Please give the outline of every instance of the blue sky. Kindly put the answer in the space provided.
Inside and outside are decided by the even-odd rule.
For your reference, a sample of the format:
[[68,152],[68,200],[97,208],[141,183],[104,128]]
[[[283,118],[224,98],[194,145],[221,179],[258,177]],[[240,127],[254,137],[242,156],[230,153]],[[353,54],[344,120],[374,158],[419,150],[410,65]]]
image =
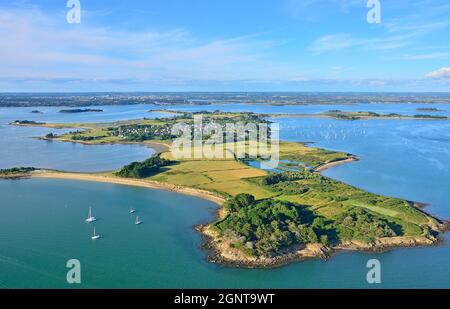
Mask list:
[[149,0],[81,0],[81,24],[70,24],[66,22],[67,0],[2,1],[0,8],[0,92],[36,91],[378,91],[450,91],[450,3],[446,0],[381,0],[381,24],[369,24],[366,19],[367,11],[367,0]]

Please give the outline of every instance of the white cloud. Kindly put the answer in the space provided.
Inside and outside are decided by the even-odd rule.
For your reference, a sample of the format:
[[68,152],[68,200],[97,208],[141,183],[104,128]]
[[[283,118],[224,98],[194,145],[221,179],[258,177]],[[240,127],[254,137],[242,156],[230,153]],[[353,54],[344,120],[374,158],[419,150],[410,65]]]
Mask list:
[[200,40],[183,29],[155,30],[135,32],[130,32],[109,28],[67,24],[63,15],[50,16],[35,8],[31,9],[1,9],[0,17],[0,77],[14,79],[41,76],[43,80],[53,78],[90,80],[131,79],[147,80],[162,79],[178,81],[188,79],[228,79],[255,78],[258,74],[270,76],[269,66],[262,65],[266,50],[270,49],[272,43],[262,39],[259,34],[223,39]]
[[382,80],[372,80],[370,81],[369,82],[369,86],[372,87],[378,87],[385,86],[386,84],[386,82]]
[[415,37],[415,34],[394,35],[385,37],[363,38],[356,38],[347,33],[340,34],[326,35],[319,38],[313,42],[309,49],[315,53],[322,53],[345,49],[352,48],[356,48],[375,51],[380,50],[390,50],[405,47],[412,44],[411,39]]
[[[376,36],[358,37],[348,33],[333,33],[322,36],[316,39],[309,47],[310,51],[317,53],[321,53],[352,48],[353,49],[373,51],[388,51],[416,45],[423,46],[422,40],[426,39],[427,35],[436,33],[439,31],[443,31],[450,26],[450,20],[447,18],[438,18],[437,16],[442,13],[448,11],[449,7],[443,7],[441,11],[434,10],[432,4],[421,8],[421,15],[407,15],[400,18],[390,18],[377,26]],[[357,0],[353,3],[349,1],[351,5],[357,4]],[[427,16],[427,18],[422,17],[422,14]],[[441,54],[436,56],[445,56]]]
[[450,59],[450,52],[435,52],[433,53],[427,53],[411,55],[408,55],[403,58],[406,60],[441,60]]
[[443,67],[439,69],[428,73],[425,75],[427,78],[436,79],[450,79],[450,67]]
[[[331,67],[320,75],[315,77],[309,76],[322,71],[315,68],[305,71],[300,68],[307,60],[291,60],[272,57],[271,50],[274,42],[264,40],[264,34],[258,34],[228,38],[201,39],[181,28],[169,29],[154,29],[138,31],[129,31],[107,27],[91,26],[89,16],[84,16],[82,25],[70,25],[66,23],[64,13],[55,16],[44,13],[36,7],[24,9],[0,9],[0,91],[4,91],[11,85],[22,91],[28,91],[27,83],[56,85],[53,89],[60,90],[59,85],[72,85],[76,88],[94,83],[96,88],[102,83],[114,84],[113,90],[121,89],[118,85],[139,85],[139,89],[143,89],[152,84],[157,86],[199,84],[212,83],[216,85],[271,84],[298,86],[297,90],[302,90],[304,86],[338,85],[339,89],[354,86],[383,88],[411,83],[410,80],[395,81],[390,79],[384,82],[383,76],[370,76],[370,71],[359,79],[347,77],[348,67],[343,65]],[[347,33],[324,36],[318,39],[310,49],[316,52],[324,52],[339,49],[357,48],[367,50],[393,49],[409,45],[418,33],[408,33],[404,31],[392,31],[388,37],[366,38],[358,38]],[[431,84],[436,81],[421,78]]]

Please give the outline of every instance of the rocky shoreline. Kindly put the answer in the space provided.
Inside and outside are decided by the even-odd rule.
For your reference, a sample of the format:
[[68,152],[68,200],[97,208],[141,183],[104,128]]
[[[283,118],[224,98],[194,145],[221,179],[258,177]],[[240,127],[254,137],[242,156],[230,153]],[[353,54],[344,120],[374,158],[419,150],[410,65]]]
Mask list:
[[9,180],[17,180],[26,178],[30,178],[32,175],[29,173],[25,174],[18,174],[4,175],[0,175],[0,179]]
[[273,268],[285,266],[293,262],[300,261],[318,259],[326,260],[332,257],[335,253],[343,251],[357,251],[371,253],[375,252],[380,253],[399,248],[407,248],[431,246],[437,245],[443,241],[439,234],[447,231],[450,227],[450,223],[444,220],[438,227],[437,236],[400,236],[396,237],[380,238],[370,243],[366,243],[353,240],[332,245],[328,247],[318,243],[302,245],[290,248],[278,256],[271,258],[258,258],[245,255],[237,249],[231,247],[227,241],[219,237],[216,232],[212,231],[209,225],[199,225],[194,228],[202,235],[203,241],[201,248],[209,253],[207,258],[208,262],[220,264],[225,266],[243,268]]

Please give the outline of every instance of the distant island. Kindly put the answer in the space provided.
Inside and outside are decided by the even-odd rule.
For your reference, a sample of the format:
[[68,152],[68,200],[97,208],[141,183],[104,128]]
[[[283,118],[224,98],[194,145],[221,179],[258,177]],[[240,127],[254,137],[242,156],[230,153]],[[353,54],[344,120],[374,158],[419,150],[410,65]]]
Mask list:
[[[291,261],[313,258],[328,258],[338,250],[360,250],[377,251],[400,247],[427,246],[439,243],[441,234],[448,229],[448,223],[432,216],[420,209],[417,203],[402,199],[374,194],[322,175],[320,171],[338,164],[357,161],[358,157],[348,153],[311,147],[303,143],[280,141],[279,147],[280,163],[273,172],[251,167],[249,159],[238,159],[235,155],[228,159],[197,158],[193,159],[174,159],[168,147],[175,137],[171,133],[170,128],[179,122],[194,124],[194,115],[203,115],[205,125],[212,123],[222,126],[231,123],[249,123],[260,125],[269,123],[265,116],[252,113],[199,112],[195,113],[183,113],[174,118],[148,119],[122,121],[106,124],[64,124],[52,123],[42,125],[51,128],[73,128],[77,130],[61,135],[47,135],[49,139],[95,145],[105,144],[136,143],[153,147],[158,150],[156,155],[142,162],[134,162],[114,172],[93,174],[69,173],[50,171],[18,170],[16,174],[37,177],[71,179],[114,183],[154,188],[198,196],[215,202],[221,206],[214,222],[195,227],[205,237],[204,248],[211,252],[209,261],[241,267],[272,267],[285,264]],[[248,147],[248,141],[236,139],[223,145],[227,153]],[[332,111],[333,116],[342,112]],[[11,171],[5,172],[11,176]]]
[[440,112],[445,111],[437,108],[430,108],[426,107],[424,108],[417,108],[416,110],[420,112]]
[[[270,118],[331,118],[339,120],[353,120],[376,119],[404,119],[427,120],[448,120],[448,116],[422,114],[408,115],[397,114],[399,113],[380,114],[375,112],[365,111],[360,111],[356,112],[350,111],[331,110],[317,114],[283,113],[259,114],[261,117]],[[183,119],[186,115],[205,114],[211,115],[212,114],[223,114],[219,111],[212,111],[186,112],[167,109],[158,109],[154,110],[150,110],[147,112],[159,112],[173,115]],[[250,115],[255,113],[246,113]]]
[[60,113],[78,113],[95,112],[103,112],[103,110],[101,109],[63,109],[58,112]]
[[47,124],[44,122],[40,122],[28,120],[16,120],[10,124],[13,124],[19,126],[39,126]]
[[450,119],[446,116],[422,114],[408,115],[396,114],[398,113],[381,114],[374,112],[363,111],[355,112],[350,111],[330,110],[330,111],[317,114],[266,114],[265,116],[273,118],[313,118],[317,117],[326,118],[331,118],[339,120],[353,120],[376,119],[404,119],[427,120],[446,120]]

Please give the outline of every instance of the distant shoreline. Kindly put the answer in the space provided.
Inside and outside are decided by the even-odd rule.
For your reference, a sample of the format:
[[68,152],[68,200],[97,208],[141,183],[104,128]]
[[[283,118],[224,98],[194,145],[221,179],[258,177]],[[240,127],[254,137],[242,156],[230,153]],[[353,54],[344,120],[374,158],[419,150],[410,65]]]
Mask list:
[[[315,114],[311,113],[299,114],[281,114],[262,114],[268,118],[326,118],[344,121],[372,120],[376,119],[387,120],[430,120],[428,121],[437,120],[443,120],[445,121],[450,120],[447,116],[443,116],[421,115],[397,115],[393,116],[385,115],[374,116],[366,115],[359,115],[356,113],[349,113],[348,118],[339,118],[338,114],[334,115],[334,114],[321,113]],[[355,117],[354,119],[349,117]],[[347,116],[346,114],[343,115]]]

